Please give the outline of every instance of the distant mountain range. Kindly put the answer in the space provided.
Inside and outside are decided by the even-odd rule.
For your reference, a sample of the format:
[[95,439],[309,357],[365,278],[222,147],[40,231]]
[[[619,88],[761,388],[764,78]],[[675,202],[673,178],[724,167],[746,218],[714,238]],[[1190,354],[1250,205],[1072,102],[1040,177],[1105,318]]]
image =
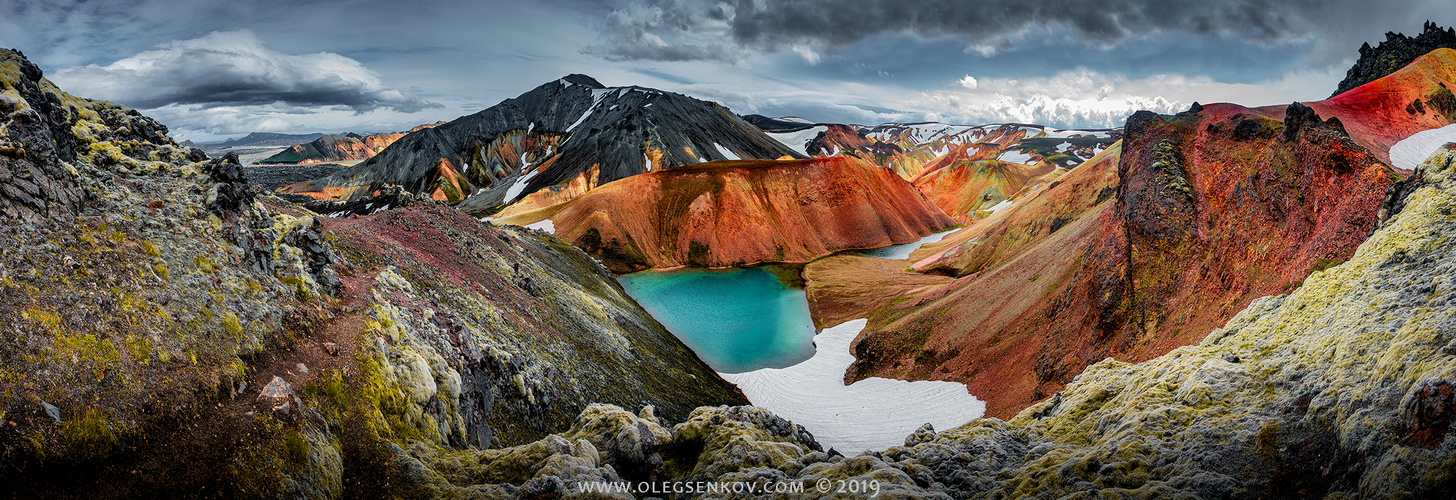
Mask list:
[[253,132],[243,137],[226,140],[221,142],[207,143],[198,143],[199,147],[209,150],[217,150],[232,147],[269,147],[288,146],[308,142],[328,135],[323,133],[297,134],[291,134],[260,132]]
[[264,164],[303,164],[336,161],[365,160],[375,155],[399,139],[412,132],[440,125],[446,122],[420,125],[406,132],[386,132],[362,136],[352,132],[341,134],[325,135],[307,143],[295,144],[280,152],[257,162]]

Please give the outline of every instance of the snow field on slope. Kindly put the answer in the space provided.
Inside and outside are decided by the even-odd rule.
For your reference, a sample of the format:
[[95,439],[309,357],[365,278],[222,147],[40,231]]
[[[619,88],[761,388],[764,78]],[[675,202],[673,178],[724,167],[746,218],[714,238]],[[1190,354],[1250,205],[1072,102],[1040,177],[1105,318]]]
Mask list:
[[842,383],[845,371],[854,360],[849,345],[867,323],[867,319],[857,319],[824,329],[814,338],[817,350],[811,359],[786,368],[769,368],[737,374],[720,374],[723,378],[737,385],[755,406],[767,409],[808,429],[821,444],[851,456],[866,450],[880,450],[903,444],[906,437],[928,421],[938,431],[949,430],[985,414],[985,403],[970,395],[963,384],[943,381],[906,381],[872,377],[847,386]]
[[1456,142],[1456,123],[1439,128],[1431,129],[1416,133],[1398,142],[1390,148],[1389,155],[1392,164],[1396,167],[1407,170],[1413,170],[1439,148],[1449,142]]
[[768,135],[791,149],[804,155],[809,156],[807,152],[807,144],[820,134],[829,128],[826,126],[816,126],[801,131],[780,133],[768,133]]

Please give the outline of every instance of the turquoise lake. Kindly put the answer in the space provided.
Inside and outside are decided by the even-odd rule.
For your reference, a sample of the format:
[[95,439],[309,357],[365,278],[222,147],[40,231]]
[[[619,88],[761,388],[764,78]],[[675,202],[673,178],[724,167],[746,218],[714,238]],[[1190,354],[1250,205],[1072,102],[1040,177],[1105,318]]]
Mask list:
[[687,269],[668,271],[647,271],[621,276],[619,280],[630,295],[714,370],[724,373],[738,373],[765,368],[783,368],[813,357],[815,332],[804,290],[788,287],[770,270],[758,267],[726,270]]

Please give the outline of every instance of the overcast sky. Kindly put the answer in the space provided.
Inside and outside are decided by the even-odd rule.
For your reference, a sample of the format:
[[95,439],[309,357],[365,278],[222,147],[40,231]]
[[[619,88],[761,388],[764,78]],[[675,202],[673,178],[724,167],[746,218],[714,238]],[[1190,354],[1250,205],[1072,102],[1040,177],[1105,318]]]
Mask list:
[[1116,127],[1134,110],[1178,111],[1197,101],[1265,105],[1327,98],[1352,62],[1361,43],[1383,41],[1386,30],[1416,35],[1427,18],[1447,27],[1456,23],[1456,11],[1444,0],[1290,0],[1267,2],[1232,0],[1003,0],[994,2],[941,0],[523,0],[502,2],[243,0],[211,1],[140,0],[83,2],[4,0],[0,2],[0,46],[20,49],[63,89],[80,96],[107,99],[135,107],[167,124],[178,139],[215,140],[256,131],[283,132],[393,131],[468,114],[570,73],[586,73],[609,85],[642,85],[716,101],[737,112],[865,124],[926,120],[970,124],[1016,121],[1068,127]]

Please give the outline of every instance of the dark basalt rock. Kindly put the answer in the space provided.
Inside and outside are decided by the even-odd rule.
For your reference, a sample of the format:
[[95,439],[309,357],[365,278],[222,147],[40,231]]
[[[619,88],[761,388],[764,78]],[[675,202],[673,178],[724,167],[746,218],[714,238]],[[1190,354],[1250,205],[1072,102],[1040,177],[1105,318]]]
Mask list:
[[55,217],[73,215],[79,211],[83,198],[83,191],[78,188],[75,173],[64,164],[76,160],[75,148],[78,143],[71,131],[72,117],[56,95],[41,88],[42,71],[16,52],[17,57],[10,60],[18,65],[22,77],[15,89],[20,95],[21,100],[0,96],[0,119],[6,132],[0,139],[0,217],[29,222],[37,222]]
[[351,215],[358,215],[363,216],[394,208],[400,208],[434,201],[427,198],[418,196],[399,186],[376,183],[367,190],[369,196],[353,200],[332,202],[312,200],[305,203],[305,207],[312,211],[334,217],[345,217]]
[[1317,113],[1312,109],[1298,102],[1294,102],[1286,108],[1286,115],[1284,121],[1285,127],[1283,133],[1285,140],[1294,140],[1298,135],[1300,128],[1307,125],[1321,123],[1321,119]]
[[1427,21],[1424,25],[1422,33],[1413,38],[1399,33],[1387,32],[1385,41],[1373,49],[1367,42],[1359,48],[1360,58],[1347,72],[1347,76],[1338,86],[1332,97],[1390,74],[1407,65],[1417,58],[1439,48],[1456,48],[1456,29],[1448,28],[1444,29],[1434,23]]
[[209,208],[221,215],[230,212],[236,212],[241,206],[253,204],[256,194],[252,188],[236,153],[230,152],[221,158],[215,159],[207,164],[206,169],[211,180],[217,183],[217,194]]

